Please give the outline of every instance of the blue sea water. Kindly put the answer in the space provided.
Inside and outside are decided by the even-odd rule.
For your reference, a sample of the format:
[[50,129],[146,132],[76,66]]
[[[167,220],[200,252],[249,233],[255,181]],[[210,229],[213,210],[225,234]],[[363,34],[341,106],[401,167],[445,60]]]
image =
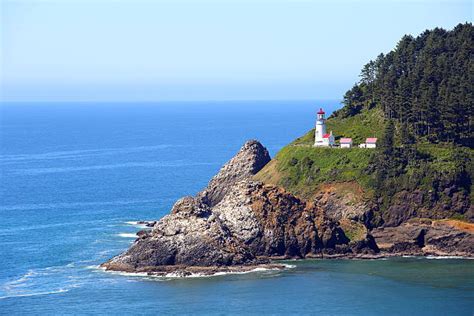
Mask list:
[[161,279],[108,273],[96,268],[98,264],[123,251],[132,243],[134,233],[140,229],[132,221],[158,219],[167,214],[175,201],[185,195],[191,195],[203,188],[224,162],[233,156],[247,139],[258,138],[273,155],[283,146],[312,127],[315,111],[321,106],[330,112],[339,106],[337,101],[298,102],[290,101],[205,102],[66,104],[2,104],[0,108],[0,314],[250,314],[393,315],[472,315],[474,311],[474,260],[406,258],[370,261],[322,260],[290,261],[291,268],[281,271],[261,271],[244,274],[185,279]]

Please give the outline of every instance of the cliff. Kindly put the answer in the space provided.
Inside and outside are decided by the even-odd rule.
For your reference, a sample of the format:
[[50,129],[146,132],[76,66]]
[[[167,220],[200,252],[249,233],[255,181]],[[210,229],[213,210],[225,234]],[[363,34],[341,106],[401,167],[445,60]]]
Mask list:
[[139,237],[127,251],[102,265],[105,269],[123,271],[162,274],[172,272],[183,274],[194,272],[211,273],[218,271],[228,271],[230,265],[244,270],[257,265],[270,264],[270,259],[320,257],[342,254],[349,255],[376,254],[378,250],[371,235],[365,234],[361,239],[354,243],[349,240],[338,222],[328,217],[319,205],[300,199],[278,186],[264,184],[251,178],[271,160],[267,151],[258,141],[248,141],[241,149],[236,156],[226,163],[205,189],[193,197],[188,196],[177,201],[173,207],[170,214],[155,223],[152,230],[140,232]]
[[474,252],[474,225],[455,221],[439,221],[425,220],[407,222],[397,227],[372,228],[370,224],[376,205],[366,198],[360,186],[354,183],[342,183],[326,184],[308,199],[301,198],[279,186],[258,181],[261,169],[276,162],[269,157],[267,150],[257,141],[248,141],[241,149],[236,156],[226,163],[205,189],[193,197],[189,196],[178,200],[173,207],[170,214],[155,223],[151,231],[142,231],[134,243],[126,252],[115,257],[101,266],[108,270],[151,273],[160,275],[171,273],[182,275],[193,273],[211,274],[221,271],[245,271],[260,266],[282,268],[279,264],[272,263],[271,259],[296,258],[375,258],[394,255],[458,255],[471,256]]
[[359,144],[369,137],[378,137],[377,150],[312,148],[314,140],[314,129],[310,131],[281,150],[272,162],[257,175],[258,179],[268,184],[278,185],[293,193],[308,200],[319,194],[326,184],[352,183],[345,186],[345,192],[361,195],[370,202],[373,216],[368,224],[372,227],[390,226],[395,227],[413,218],[454,219],[470,222],[474,222],[474,210],[472,203],[474,188],[474,158],[472,124],[474,105],[472,73],[468,56],[472,53],[474,45],[474,28],[471,23],[463,23],[448,31],[438,28],[427,30],[417,37],[405,35],[391,52],[379,55],[362,67],[359,81],[343,97],[343,107],[334,112],[326,122],[328,131],[333,131],[337,141],[343,137],[351,137],[355,144]]
[[[472,81],[470,77],[468,53],[472,52],[474,27],[467,22],[451,31],[438,29],[427,31],[418,37],[404,37],[394,50],[368,63],[362,70],[361,81],[345,94],[342,108],[334,113],[327,121],[328,130],[333,131],[337,138],[350,137],[358,144],[368,137],[378,137],[377,149],[349,148],[313,148],[314,129],[287,145],[272,160],[265,148],[257,141],[249,141],[211,180],[206,188],[193,197],[185,197],[176,202],[170,214],[155,223],[151,231],[142,231],[130,249],[102,265],[105,269],[162,274],[172,272],[181,273],[247,270],[259,265],[271,265],[271,259],[320,257],[371,258],[399,255],[443,255],[474,256],[474,208],[472,204],[474,185],[472,118]],[[432,64],[444,65],[436,70]]]

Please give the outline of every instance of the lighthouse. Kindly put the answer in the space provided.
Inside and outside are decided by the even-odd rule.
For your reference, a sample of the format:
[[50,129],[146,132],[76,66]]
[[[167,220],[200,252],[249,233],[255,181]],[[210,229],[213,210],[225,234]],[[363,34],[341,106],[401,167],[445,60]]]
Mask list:
[[325,117],[325,113],[321,107],[320,109],[317,113],[317,116],[315,130],[315,141],[314,146],[317,147],[327,147],[335,145],[334,135],[333,137],[332,130],[329,134],[326,132]]

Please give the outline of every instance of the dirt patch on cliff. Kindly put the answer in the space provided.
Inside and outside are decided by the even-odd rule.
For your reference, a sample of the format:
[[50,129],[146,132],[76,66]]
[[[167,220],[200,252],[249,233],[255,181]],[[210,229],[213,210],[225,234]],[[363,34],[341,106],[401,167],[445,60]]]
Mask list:
[[440,220],[434,221],[432,225],[435,227],[440,226],[448,226],[452,228],[467,232],[473,234],[474,234],[474,223],[462,222],[464,221],[447,219],[445,220]]
[[329,194],[330,193],[335,193],[339,197],[344,197],[345,201],[352,203],[359,203],[364,201],[367,197],[366,193],[360,185],[354,181],[349,182],[326,183],[319,186],[313,197],[317,196],[318,194],[325,193]]

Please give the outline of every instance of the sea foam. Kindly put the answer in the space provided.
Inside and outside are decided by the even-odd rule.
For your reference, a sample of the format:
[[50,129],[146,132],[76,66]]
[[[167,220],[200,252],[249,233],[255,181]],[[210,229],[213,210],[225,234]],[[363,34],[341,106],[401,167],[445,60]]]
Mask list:
[[0,296],[0,299],[4,299],[22,297],[26,297],[37,296],[48,295],[64,293],[70,291],[67,289],[59,289],[59,290],[43,292],[30,293],[22,294],[15,294],[3,296]]
[[[222,276],[231,275],[238,275],[254,273],[259,272],[270,272],[283,271],[279,268],[273,268],[257,267],[253,269],[246,271],[227,271],[217,272],[212,274],[198,273],[192,273],[187,275],[183,275],[178,272],[174,272],[168,273],[164,275],[157,275],[149,274],[145,272],[127,272],[106,270],[105,268],[98,266],[88,266],[87,269],[93,269],[102,271],[107,273],[124,276],[131,277],[139,277],[147,279],[152,279],[162,281],[173,279],[196,278],[206,278]],[[282,264],[286,269],[292,269],[296,267],[296,265]]]
[[138,236],[134,233],[120,233],[118,234],[117,235],[117,236],[125,238],[137,238]]
[[146,224],[142,223],[140,223],[137,221],[126,221],[125,224],[136,227],[141,228],[149,228]]

